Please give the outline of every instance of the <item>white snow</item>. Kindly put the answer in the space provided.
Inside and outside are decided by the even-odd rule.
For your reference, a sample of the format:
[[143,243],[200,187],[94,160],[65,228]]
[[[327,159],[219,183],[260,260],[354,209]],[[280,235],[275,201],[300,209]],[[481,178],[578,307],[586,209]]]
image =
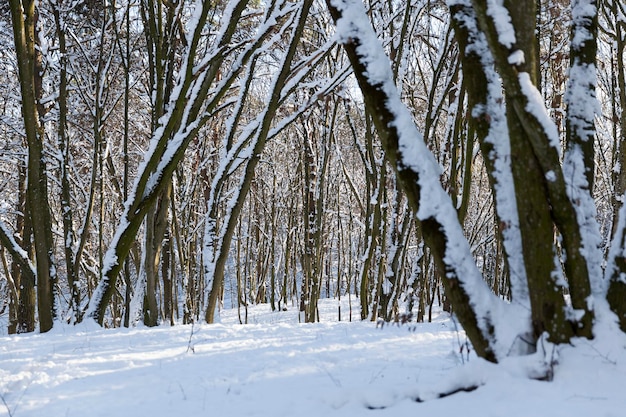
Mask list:
[[[477,417],[493,416],[524,417],[530,416],[615,417],[624,415],[623,385],[626,380],[626,338],[613,327],[599,329],[604,336],[594,341],[576,341],[574,345],[557,349],[545,344],[546,355],[507,359],[500,365],[489,364],[470,354],[468,363],[464,333],[457,333],[454,324],[445,313],[436,314],[433,323],[377,328],[373,322],[337,322],[337,300],[320,300],[321,324],[297,324],[297,309],[272,314],[267,305],[249,308],[250,325],[238,325],[236,309],[222,312],[222,324],[104,330],[90,322],[78,327],[58,325],[51,333],[5,336],[0,339],[0,416],[57,416],[78,417],[115,416],[188,417],[213,415],[236,416],[378,416],[427,415]],[[543,357],[559,360],[554,369],[554,382],[542,382],[528,379],[527,375],[542,365]],[[437,399],[438,393],[472,385],[480,385],[475,391]],[[342,300],[343,319],[347,319],[348,305]],[[359,316],[355,298],[353,317]]]
[[508,62],[509,64],[519,66],[525,63],[525,59],[524,52],[521,50],[516,50],[510,54],[508,58]]
[[526,111],[534,117],[542,127],[550,143],[551,147],[555,148],[560,156],[560,142],[558,130],[554,122],[547,113],[541,94],[532,81],[529,74],[526,72],[520,72],[518,76],[521,91],[525,96],[527,100]]
[[602,267],[603,260],[602,247],[602,238],[599,225],[596,218],[597,214],[595,203],[591,195],[585,174],[585,166],[582,151],[579,145],[576,144],[566,151],[563,166],[563,172],[567,187],[566,191],[569,198],[573,203],[581,233],[582,242],[581,253],[586,258],[591,287],[594,294],[600,295],[604,293],[602,279],[603,274]]
[[487,0],[487,14],[492,17],[498,36],[498,41],[508,49],[516,43],[516,37],[514,28],[507,8],[503,4],[503,0]]
[[585,28],[597,13],[597,9],[594,0],[574,0],[571,2],[572,18],[573,24],[576,28],[572,41],[572,45],[576,47],[593,38],[592,34]]
[[595,88],[597,84],[596,67],[593,65],[585,65],[578,63],[570,68],[565,98],[567,103],[568,108],[569,120],[571,124],[571,128],[584,140],[592,140],[594,133],[594,127],[593,123],[596,116],[602,113],[599,101],[596,98]]

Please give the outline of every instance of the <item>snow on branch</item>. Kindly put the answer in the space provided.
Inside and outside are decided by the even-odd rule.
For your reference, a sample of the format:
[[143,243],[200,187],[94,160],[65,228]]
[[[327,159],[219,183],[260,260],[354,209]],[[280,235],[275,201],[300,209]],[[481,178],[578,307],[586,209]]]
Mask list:
[[24,251],[20,245],[16,241],[12,233],[7,226],[4,221],[0,220],[0,244],[7,249],[13,258],[14,262],[17,262],[21,267],[27,271],[30,271],[31,276],[34,277],[37,275],[35,267],[30,260],[26,251]]

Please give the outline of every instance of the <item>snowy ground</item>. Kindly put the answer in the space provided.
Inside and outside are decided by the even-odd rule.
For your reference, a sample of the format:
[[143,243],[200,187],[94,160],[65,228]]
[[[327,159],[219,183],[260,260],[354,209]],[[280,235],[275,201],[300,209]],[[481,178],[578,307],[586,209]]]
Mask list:
[[[371,322],[337,322],[335,301],[322,303],[322,323],[312,325],[298,324],[295,311],[270,313],[267,306],[256,307],[249,312],[250,325],[239,325],[235,310],[222,313],[222,324],[194,326],[184,326],[109,330],[61,327],[51,333],[0,337],[0,416],[152,417],[193,416],[386,416],[541,417],[626,417],[626,339],[617,335],[609,342],[580,342],[578,347],[561,349],[554,382],[532,381],[520,375],[517,366],[492,366],[470,356],[469,362],[458,353],[465,338],[446,315],[440,315],[431,323],[420,324],[413,330],[407,326],[378,328]],[[482,385],[471,393],[461,392],[442,399],[433,399],[418,403],[415,398],[427,399],[457,383],[474,383]]]

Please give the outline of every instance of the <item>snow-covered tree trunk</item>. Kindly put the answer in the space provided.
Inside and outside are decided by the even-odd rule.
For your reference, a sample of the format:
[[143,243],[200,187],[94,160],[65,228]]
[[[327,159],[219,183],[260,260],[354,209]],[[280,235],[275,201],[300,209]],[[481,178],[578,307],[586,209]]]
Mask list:
[[[318,123],[317,118],[315,121],[305,120],[301,129],[301,138],[303,142],[302,161],[304,187],[303,194],[303,209],[304,239],[302,259],[303,278],[300,309],[304,314],[304,322],[311,323],[316,322],[318,318],[317,304],[320,294],[320,284],[322,277],[322,254],[323,248],[321,243],[322,225],[324,215],[323,204],[323,185],[329,152],[322,143],[321,149],[316,149],[314,143],[319,140],[319,132],[314,123]],[[324,162],[320,168],[319,163],[318,153],[322,151]]]
[[[496,67],[502,79],[506,99],[513,165],[513,175],[515,183],[522,242],[531,303],[533,326],[535,337],[544,331],[550,332],[551,341],[566,342],[574,335],[591,337],[591,328],[594,315],[592,304],[587,301],[590,294],[589,269],[586,258],[581,250],[584,246],[582,231],[574,205],[568,194],[570,184],[561,167],[559,151],[560,145],[559,136],[554,122],[548,117],[543,100],[537,88],[537,47],[535,34],[536,2],[520,2],[503,5],[496,1],[473,0],[472,4],[481,30],[485,33]],[[558,229],[565,255],[562,259],[574,311],[569,311],[558,288],[561,284],[553,272],[559,265],[547,258],[557,256],[552,240],[552,224]]]
[[68,131],[68,76],[67,65],[69,59],[66,38],[67,26],[64,20],[65,16],[62,0],[50,4],[52,10],[59,47],[58,80],[57,104],[58,108],[57,125],[57,144],[59,151],[59,181],[61,188],[61,211],[63,230],[63,246],[65,258],[65,269],[70,292],[70,305],[72,312],[72,321],[77,322],[81,320],[80,302],[81,298],[79,271],[80,253],[75,252],[74,212],[72,202],[70,167],[71,162],[70,153],[70,141]]
[[508,268],[513,302],[529,309],[528,288],[522,248],[520,229],[511,164],[511,149],[505,111],[504,98],[501,92],[501,81],[493,66],[493,58],[487,44],[484,34],[479,30],[475,15],[469,0],[449,2],[451,15],[457,40],[460,47],[464,84],[468,92],[468,105],[471,116],[470,123],[476,133],[486,167],[495,201],[495,214],[505,253],[505,262]]
[[363,236],[364,246],[359,267],[360,289],[361,319],[364,320],[371,316],[375,316],[375,312],[370,311],[374,301],[372,296],[376,294],[372,290],[376,282],[372,279],[372,273],[376,259],[377,247],[380,241],[381,227],[383,223],[382,214],[383,195],[386,179],[386,169],[385,162],[375,151],[375,137],[370,119],[366,115],[365,128],[365,147],[361,150],[366,178],[366,199],[365,224]]
[[[582,239],[580,251],[587,263],[589,277],[592,293],[599,295],[603,293],[601,284],[603,255],[601,249],[602,242],[593,193],[595,170],[595,116],[600,113],[600,107],[596,97],[597,74],[596,61],[597,51],[598,9],[596,0],[576,0],[571,3],[572,18],[569,75],[565,99],[567,106],[566,133],[566,149],[563,164],[564,175],[568,181],[568,195],[575,209]],[[571,290],[573,306],[586,305],[588,294],[587,289],[583,292]],[[578,285],[575,281],[571,285]]]
[[[24,269],[27,267],[25,263],[16,262],[15,254],[12,256],[13,262],[12,273],[17,292],[17,304],[12,307],[16,310],[14,315],[12,316],[15,320],[9,323],[9,333],[20,333],[31,332],[35,330],[36,323],[35,319],[36,309],[36,268],[32,266],[32,273]],[[32,253],[32,241],[31,243],[32,231],[31,224],[32,220],[28,213],[27,173],[26,166],[26,158],[20,158],[17,164],[18,179],[17,190],[18,195],[16,207],[16,211],[23,214],[17,216],[14,229],[17,247],[23,249],[25,258],[30,260]]]
[[[174,76],[176,68],[176,53],[181,39],[185,36],[179,23],[184,7],[184,1],[165,7],[161,2],[150,0],[145,0],[140,3],[140,8],[145,28],[145,34],[148,53],[148,64],[150,77],[151,101],[151,126],[153,130],[157,129],[159,120],[166,112],[171,92],[174,86]],[[145,278],[145,296],[144,323],[149,326],[158,325],[159,313],[157,298],[157,284],[162,245],[168,226],[168,213],[170,204],[171,185],[166,185],[154,204],[148,212],[145,221],[145,232],[142,249],[145,253],[142,257],[143,263],[141,267]]]

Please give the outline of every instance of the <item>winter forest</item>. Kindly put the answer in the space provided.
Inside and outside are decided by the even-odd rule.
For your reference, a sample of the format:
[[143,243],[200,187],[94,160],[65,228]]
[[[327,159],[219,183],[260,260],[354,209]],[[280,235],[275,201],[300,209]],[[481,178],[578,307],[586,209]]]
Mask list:
[[[477,357],[499,364],[511,357],[532,355],[539,350],[626,331],[626,66],[626,6],[619,0],[384,0],[7,0],[0,5],[0,335],[50,331],[60,326],[96,323],[106,329],[220,322],[222,313],[234,310],[237,323],[249,323],[249,312],[261,305],[274,312],[296,311],[300,323],[320,322],[320,304],[334,300],[333,319],[340,322],[429,323],[440,310],[453,314]],[[528,375],[531,379],[552,380],[555,363],[545,360]]]

